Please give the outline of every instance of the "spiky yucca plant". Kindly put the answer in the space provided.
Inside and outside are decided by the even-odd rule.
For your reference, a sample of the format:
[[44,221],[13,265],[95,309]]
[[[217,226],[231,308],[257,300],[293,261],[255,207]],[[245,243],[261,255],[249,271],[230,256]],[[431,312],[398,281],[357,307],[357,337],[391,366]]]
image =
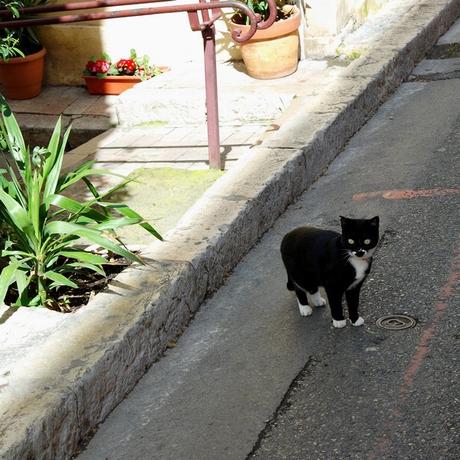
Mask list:
[[[0,303],[4,302],[7,293],[15,292],[14,306],[48,306],[56,309],[56,299],[52,297],[53,291],[62,286],[77,288],[77,284],[68,277],[70,273],[80,270],[90,270],[104,275],[103,265],[108,261],[102,256],[84,249],[80,243],[85,241],[119,255],[131,261],[142,261],[137,255],[127,249],[116,237],[116,230],[127,225],[140,225],[152,235],[161,240],[159,233],[136,212],[123,203],[111,203],[105,200],[110,194],[126,185],[127,180],[103,193],[99,193],[89,179],[90,176],[112,174],[105,170],[93,169],[93,162],[87,162],[71,172],[62,173],[62,168],[66,144],[70,131],[70,126],[61,138],[61,122],[59,118],[47,147],[36,147],[31,151],[25,142],[17,122],[4,97],[0,95],[0,147],[6,167],[0,170],[0,217],[3,237],[0,248]],[[83,203],[62,194],[65,190],[83,180],[93,197]]]

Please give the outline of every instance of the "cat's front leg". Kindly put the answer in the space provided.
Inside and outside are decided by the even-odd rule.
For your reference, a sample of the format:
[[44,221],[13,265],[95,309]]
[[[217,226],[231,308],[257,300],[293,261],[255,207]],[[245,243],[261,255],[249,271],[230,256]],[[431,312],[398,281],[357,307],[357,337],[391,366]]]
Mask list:
[[306,293],[302,290],[298,288],[295,288],[295,293],[296,293],[299,310],[301,316],[309,316],[311,315],[313,311],[311,307],[308,303],[308,301]]
[[326,291],[328,298],[331,311],[332,320],[334,328],[342,328],[346,326],[346,321],[343,315],[342,304],[343,291],[339,291],[335,289],[326,287]]
[[359,296],[361,285],[360,283],[359,285],[350,290],[345,291],[345,294],[347,302],[349,314],[349,319],[353,326],[360,326],[364,324],[364,319],[360,316],[358,312],[359,302]]

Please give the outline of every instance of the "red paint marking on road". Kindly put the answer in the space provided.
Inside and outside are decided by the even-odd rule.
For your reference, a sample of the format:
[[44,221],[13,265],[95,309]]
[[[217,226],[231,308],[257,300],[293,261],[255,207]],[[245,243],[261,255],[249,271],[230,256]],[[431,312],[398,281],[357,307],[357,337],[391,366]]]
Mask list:
[[403,375],[403,384],[401,388],[401,395],[404,399],[414,382],[414,378],[421,366],[426,356],[430,350],[430,341],[435,335],[435,330],[438,323],[444,315],[447,308],[448,302],[455,292],[456,287],[460,279],[460,246],[458,246],[450,273],[446,282],[441,289],[439,296],[435,304],[435,313],[429,325],[426,326],[421,336],[417,349]]
[[430,347],[429,343],[435,334],[435,324],[431,323],[430,327],[426,328],[421,337],[415,353],[410,362],[403,375],[403,384],[400,392],[402,397],[405,398],[410,388],[413,386],[414,378],[421,366],[425,358],[430,351]]
[[447,280],[441,289],[437,300],[435,304],[435,309],[433,317],[429,324],[423,330],[415,352],[411,359],[402,376],[403,382],[400,388],[400,399],[398,407],[392,412],[393,418],[387,420],[383,425],[382,433],[379,438],[373,451],[369,453],[368,458],[377,460],[382,457],[383,453],[390,447],[391,441],[391,432],[395,425],[394,418],[401,418],[404,404],[406,403],[409,392],[414,385],[414,380],[424,361],[431,349],[431,340],[435,337],[437,325],[444,315],[447,309],[448,303],[454,294],[460,279],[460,244],[458,244],[452,266]]
[[356,194],[352,196],[353,201],[362,201],[368,199],[381,197],[390,200],[404,200],[422,197],[428,197],[445,196],[455,194],[460,194],[460,188],[435,188],[433,189],[427,189],[415,190],[409,189],[376,191],[372,192],[365,192]]

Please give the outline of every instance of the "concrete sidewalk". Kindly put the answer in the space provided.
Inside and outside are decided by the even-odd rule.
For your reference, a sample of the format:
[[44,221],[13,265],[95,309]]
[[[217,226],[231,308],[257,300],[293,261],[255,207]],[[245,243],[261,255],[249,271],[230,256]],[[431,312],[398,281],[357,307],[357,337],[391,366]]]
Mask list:
[[[13,353],[0,361],[7,364],[0,369],[0,411],[2,415],[0,454],[1,458],[70,458],[78,446],[130,391],[148,367],[152,365],[183,330],[202,302],[222,284],[226,276],[291,203],[319,176],[352,136],[411,72],[414,66],[460,14],[460,0],[400,1],[407,10],[393,14],[393,21],[380,17],[381,29],[368,44],[361,57],[328,78],[319,76],[316,89],[311,85],[306,92],[300,92],[299,81],[293,83],[297,88],[285,97],[291,102],[279,117],[261,122],[264,129],[271,126],[262,142],[248,149],[246,144],[243,154],[186,214],[162,244],[156,243],[144,249],[150,264],[126,270],[115,280],[109,291],[97,295],[89,304],[72,315],[60,315],[41,310],[36,316],[46,315],[46,330],[39,332],[36,320],[28,329],[15,322],[31,313],[18,311],[2,325],[1,337],[7,336],[5,329],[22,330],[30,346],[21,346],[21,358]],[[69,164],[93,157],[100,162],[116,163],[121,167],[130,163],[132,153],[146,145],[132,146],[137,141],[127,136],[144,127],[134,128],[119,127],[70,152],[66,159]],[[280,95],[286,80],[278,82],[257,82],[256,87],[265,92],[276,91],[269,85],[279,85]],[[152,129],[165,129],[157,122],[169,121],[155,115]],[[176,139],[171,144],[186,153],[189,144],[179,145]],[[150,161],[152,153],[150,145],[142,154]],[[193,91],[184,89],[179,93],[184,97]],[[151,113],[151,106],[147,103],[145,113]],[[244,126],[241,121],[228,126]],[[301,88],[311,84],[309,77]],[[162,163],[160,153],[155,164]],[[311,77],[319,71],[310,69]],[[137,93],[131,101],[139,101]],[[118,153],[111,157],[97,156]],[[240,128],[231,128],[235,134]],[[189,163],[184,157],[181,164]]]

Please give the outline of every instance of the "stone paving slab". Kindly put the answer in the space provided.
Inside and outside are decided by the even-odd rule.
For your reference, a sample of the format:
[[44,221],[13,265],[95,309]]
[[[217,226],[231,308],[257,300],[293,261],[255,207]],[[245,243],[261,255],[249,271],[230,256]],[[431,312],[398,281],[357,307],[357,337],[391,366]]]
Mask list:
[[432,59],[448,59],[458,57],[460,57],[460,19],[454,23],[454,24],[449,30],[446,34],[441,37],[433,48],[431,52],[427,56],[427,58]]
[[412,74],[418,79],[427,79],[432,80],[443,79],[458,78],[460,75],[460,58],[452,58],[448,59],[435,59],[437,60],[429,59],[423,60],[414,70]]
[[446,45],[460,43],[460,20],[457,20],[447,32],[442,36],[440,38],[437,43],[437,45]]
[[20,124],[26,139],[33,145],[46,145],[48,141],[58,117],[62,118],[64,128],[72,122],[73,130],[69,142],[70,146],[74,148],[88,141],[92,138],[106,131],[112,127],[118,125],[118,120],[114,106],[117,100],[115,96],[97,96],[89,95],[84,87],[45,87],[39,96],[28,100],[12,100],[8,101]]
[[[147,167],[158,167],[162,164],[167,163],[172,167],[180,167],[188,169],[207,168],[208,164],[207,131],[205,126],[197,127],[178,127],[158,126],[160,127],[134,128],[119,128],[107,131],[102,135],[79,147],[66,155],[66,164],[75,164],[74,158],[92,160],[99,162],[110,163],[142,162]],[[241,127],[224,126],[220,131],[221,137],[221,153],[225,161],[225,168],[229,169],[234,162],[250,151],[248,149],[261,142],[264,135],[268,135],[266,125],[248,125]]]
[[[369,47],[369,51],[348,66],[332,84],[308,89],[308,103],[299,96],[286,109],[280,120],[272,120],[273,130],[262,143],[240,158],[183,217],[164,243],[156,242],[142,251],[150,264],[123,271],[107,292],[99,294],[84,308],[66,317],[61,328],[47,337],[46,341],[12,367],[0,392],[0,411],[2,418],[0,433],[0,456],[6,459],[27,458],[59,459],[70,458],[80,442],[126,395],[146,370],[181,332],[204,299],[221,285],[226,275],[272,224],[285,208],[310,186],[351,137],[409,74],[428,49],[460,14],[460,0],[418,0]],[[114,142],[117,136],[113,130],[97,137],[67,156],[67,167],[79,164],[105,143]]]

